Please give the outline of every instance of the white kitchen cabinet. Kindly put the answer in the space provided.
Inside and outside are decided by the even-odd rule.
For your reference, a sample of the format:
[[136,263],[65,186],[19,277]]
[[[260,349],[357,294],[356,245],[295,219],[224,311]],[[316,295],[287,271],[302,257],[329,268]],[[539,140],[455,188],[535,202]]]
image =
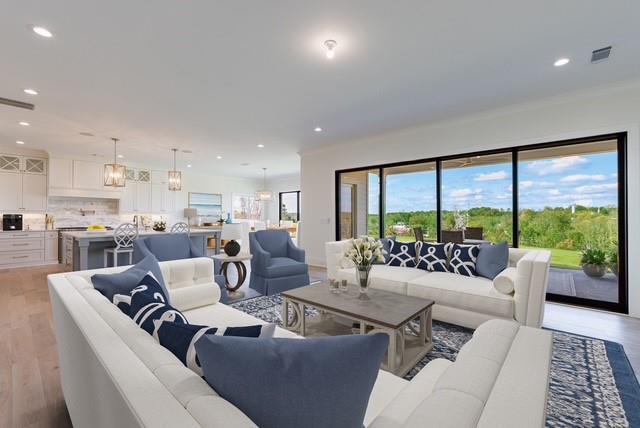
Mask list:
[[23,174],[22,177],[22,209],[26,211],[45,211],[47,204],[47,183],[45,175]]
[[44,252],[45,262],[58,262],[58,232],[54,231],[45,231],[45,241]]
[[69,159],[49,158],[49,187],[53,188],[70,189],[73,187],[73,161]]
[[137,182],[136,211],[142,213],[150,213],[151,211],[152,200],[151,199],[151,182]]
[[126,185],[122,194],[121,195],[119,209],[121,213],[135,212],[136,208],[137,187],[137,183],[134,181],[127,180]]
[[46,210],[47,202],[47,194],[46,159],[9,155],[0,155],[0,211],[23,211],[40,212]]
[[169,191],[166,183],[161,184],[152,184],[152,213],[172,213],[175,209],[175,192]]
[[103,190],[103,176],[102,171],[103,165],[93,162],[74,160],[73,163],[73,188],[83,190]]
[[22,207],[22,194],[21,190],[22,184],[22,176],[20,173],[0,171],[0,211],[19,211]]

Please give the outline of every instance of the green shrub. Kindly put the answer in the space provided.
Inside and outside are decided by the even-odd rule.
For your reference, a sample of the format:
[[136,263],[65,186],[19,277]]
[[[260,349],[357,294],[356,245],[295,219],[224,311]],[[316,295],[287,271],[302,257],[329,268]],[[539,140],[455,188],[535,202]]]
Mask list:
[[605,252],[601,249],[592,247],[588,247],[583,249],[581,255],[581,264],[605,265],[607,260],[607,256]]
[[616,265],[618,262],[618,250],[617,248],[613,248],[611,249],[610,249],[607,255],[607,257],[609,265]]

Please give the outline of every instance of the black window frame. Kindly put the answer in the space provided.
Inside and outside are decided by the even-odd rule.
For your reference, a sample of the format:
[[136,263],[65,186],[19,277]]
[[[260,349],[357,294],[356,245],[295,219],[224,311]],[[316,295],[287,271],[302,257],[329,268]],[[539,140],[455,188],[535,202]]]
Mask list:
[[438,239],[441,240],[442,224],[442,162],[448,160],[464,157],[511,153],[512,161],[512,210],[513,216],[512,247],[519,248],[519,176],[518,171],[519,153],[525,151],[613,140],[617,140],[618,174],[618,241],[619,251],[618,302],[608,302],[548,293],[546,297],[548,301],[556,302],[601,309],[628,314],[628,281],[627,256],[628,252],[627,219],[627,131],[579,138],[495,149],[478,151],[383,164],[371,165],[339,170],[335,170],[335,234],[336,240],[340,240],[340,194],[341,174],[366,170],[377,170],[381,178],[379,182],[379,211],[380,221],[379,230],[380,236],[384,236],[384,180],[382,179],[385,168],[403,166],[431,162],[436,162],[436,199]]
[[278,201],[279,199],[278,210],[278,218],[279,224],[282,220],[282,195],[285,194],[296,193],[297,205],[296,218],[296,222],[300,222],[300,195],[301,191],[299,190],[294,190],[292,191],[287,191],[279,192]]

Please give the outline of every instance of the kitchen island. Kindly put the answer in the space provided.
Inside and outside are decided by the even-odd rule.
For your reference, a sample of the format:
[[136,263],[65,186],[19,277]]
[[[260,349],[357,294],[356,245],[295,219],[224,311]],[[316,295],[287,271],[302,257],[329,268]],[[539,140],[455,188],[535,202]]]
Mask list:
[[[62,239],[70,245],[69,250],[72,260],[69,264],[72,271],[103,268],[104,260],[104,249],[116,247],[113,237],[113,231],[67,231],[62,233]],[[221,247],[220,243],[221,237],[221,228],[192,228],[189,234],[191,240],[194,244],[204,255],[208,254],[207,250],[212,248],[207,246],[207,242],[211,239],[215,240],[214,254],[218,254]],[[147,231],[140,230],[139,237],[143,237],[152,235],[167,234],[170,232],[160,232],[151,230]],[[121,253],[118,265],[124,265],[128,264],[128,255]]]

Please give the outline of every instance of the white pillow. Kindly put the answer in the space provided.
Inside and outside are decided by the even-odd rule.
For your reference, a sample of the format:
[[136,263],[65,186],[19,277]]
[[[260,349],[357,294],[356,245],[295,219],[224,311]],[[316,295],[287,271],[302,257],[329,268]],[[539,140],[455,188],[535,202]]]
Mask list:
[[511,294],[514,292],[517,273],[517,268],[513,267],[508,267],[496,276],[493,281],[493,285],[495,289],[499,292],[503,294]]

